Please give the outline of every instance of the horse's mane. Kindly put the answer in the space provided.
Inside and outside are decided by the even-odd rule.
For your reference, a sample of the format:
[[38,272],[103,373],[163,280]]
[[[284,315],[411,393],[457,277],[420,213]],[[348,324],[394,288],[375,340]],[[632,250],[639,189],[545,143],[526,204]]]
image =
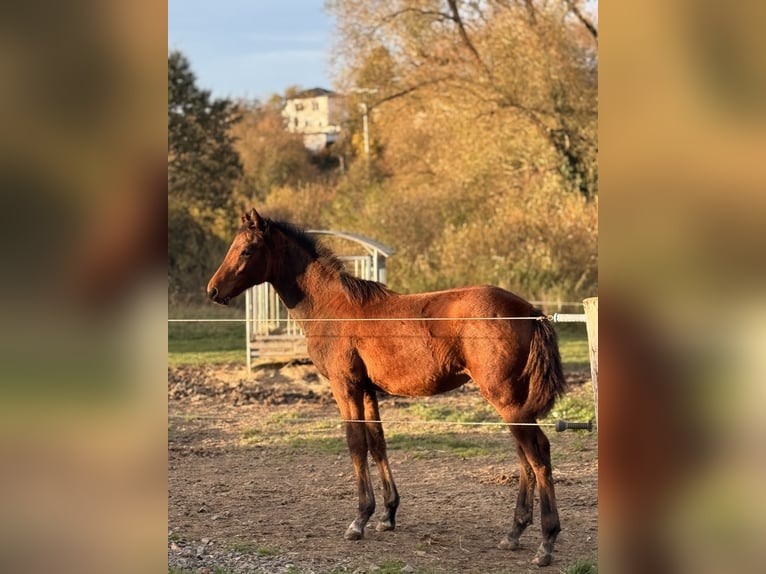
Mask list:
[[267,220],[267,224],[278,230],[295,241],[301,247],[314,259],[320,262],[325,268],[338,275],[345,295],[352,302],[360,304],[377,301],[391,293],[386,286],[378,282],[361,279],[348,273],[342,261],[336,256],[334,252],[323,244],[316,238],[310,235],[300,228],[288,222],[281,221]]

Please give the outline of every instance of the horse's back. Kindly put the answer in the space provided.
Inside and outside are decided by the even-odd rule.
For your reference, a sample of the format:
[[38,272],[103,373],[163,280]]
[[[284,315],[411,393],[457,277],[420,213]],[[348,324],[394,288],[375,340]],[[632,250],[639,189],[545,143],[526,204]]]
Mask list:
[[524,299],[517,295],[499,287],[486,285],[479,285],[421,294],[430,301],[428,307],[430,313],[440,312],[443,317],[459,319],[508,317],[513,316],[528,316],[535,311],[534,307]]
[[500,288],[488,286],[476,286],[436,292],[405,295],[393,294],[368,309],[367,318],[381,317],[387,320],[366,322],[351,328],[360,334],[356,346],[370,379],[381,388],[392,394],[429,395],[450,390],[465,383],[480,370],[490,366],[501,371],[516,373],[524,368],[531,338],[531,322],[505,319],[509,317],[526,317],[535,312],[533,307],[523,299]]

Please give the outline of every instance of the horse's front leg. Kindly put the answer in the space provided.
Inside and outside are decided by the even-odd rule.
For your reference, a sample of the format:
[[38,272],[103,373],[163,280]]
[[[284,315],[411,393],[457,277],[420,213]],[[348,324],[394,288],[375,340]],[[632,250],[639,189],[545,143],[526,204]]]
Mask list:
[[399,502],[399,495],[390,468],[382,424],[378,422],[380,418],[376,390],[368,388],[365,392],[364,400],[368,445],[371,454],[377,465],[384,492],[385,510],[375,529],[381,531],[394,530],[396,522],[395,517]]
[[[354,521],[350,524],[345,533],[345,538],[349,540],[357,540],[363,538],[365,526],[375,510],[375,500],[370,476],[368,460],[368,448],[366,426],[364,422],[346,422],[345,427],[347,443],[354,467],[358,492],[358,514]],[[347,421],[364,421],[364,410],[363,391],[357,391],[351,384],[333,384],[333,393],[343,419]]]

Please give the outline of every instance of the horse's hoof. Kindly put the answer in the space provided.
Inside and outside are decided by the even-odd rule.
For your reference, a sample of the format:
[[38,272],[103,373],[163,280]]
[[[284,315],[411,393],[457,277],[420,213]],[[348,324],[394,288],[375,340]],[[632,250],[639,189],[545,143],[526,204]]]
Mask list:
[[509,550],[515,551],[519,549],[520,545],[519,540],[512,540],[507,536],[505,536],[498,545],[498,549]]
[[379,521],[376,526],[376,531],[381,532],[387,531],[391,531],[395,529],[395,524],[387,520],[385,521]]
[[549,566],[552,562],[552,554],[543,554],[537,556],[533,559],[532,563],[537,565],[538,567],[542,567]]
[[358,540],[362,539],[364,534],[363,531],[359,531],[352,527],[349,527],[346,531],[344,537],[347,540],[353,541],[354,540]]

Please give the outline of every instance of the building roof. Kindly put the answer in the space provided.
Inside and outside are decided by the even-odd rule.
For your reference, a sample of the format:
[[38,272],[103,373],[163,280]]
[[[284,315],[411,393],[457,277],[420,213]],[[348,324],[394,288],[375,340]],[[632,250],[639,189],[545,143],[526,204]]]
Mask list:
[[318,87],[306,90],[305,90],[296,94],[293,98],[288,99],[300,99],[317,97],[322,96],[334,96],[339,95],[332,91]]

